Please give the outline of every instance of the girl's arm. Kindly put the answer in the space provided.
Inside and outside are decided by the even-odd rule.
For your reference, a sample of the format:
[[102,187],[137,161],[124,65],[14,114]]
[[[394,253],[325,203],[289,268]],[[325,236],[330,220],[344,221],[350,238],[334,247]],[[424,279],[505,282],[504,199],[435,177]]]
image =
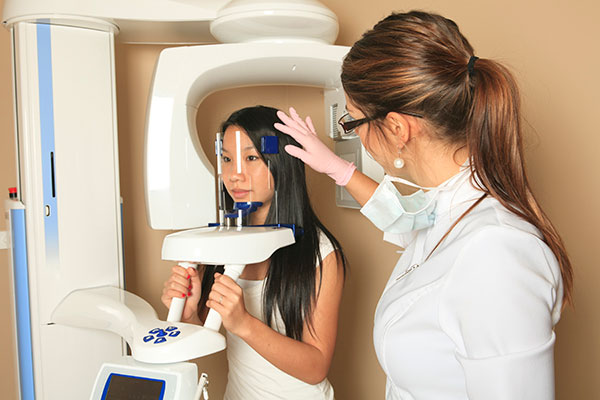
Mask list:
[[[269,362],[288,374],[310,384],[317,384],[327,376],[334,350],[337,332],[338,315],[344,281],[344,273],[341,261],[334,250],[323,261],[321,288],[317,288],[316,302],[313,312],[313,332],[304,324],[303,341],[297,341],[277,332],[258,319],[250,315],[245,309],[241,287],[227,276],[215,274],[215,283],[209,297],[207,306],[216,310],[221,315],[225,328],[242,339]],[[316,283],[320,278],[319,268],[317,269]]]

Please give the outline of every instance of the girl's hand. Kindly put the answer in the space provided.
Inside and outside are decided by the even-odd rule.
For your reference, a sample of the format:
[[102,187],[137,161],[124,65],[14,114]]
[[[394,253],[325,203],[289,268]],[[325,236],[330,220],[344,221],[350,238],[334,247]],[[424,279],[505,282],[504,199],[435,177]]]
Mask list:
[[223,275],[219,273],[215,273],[214,278],[214,283],[208,297],[207,306],[216,311],[221,315],[223,326],[230,332],[240,337],[244,335],[249,326],[249,322],[253,318],[246,310],[244,301],[242,288],[232,279],[228,276]]
[[310,116],[304,120],[299,116],[294,108],[290,108],[290,116],[279,110],[277,115],[283,123],[275,123],[274,127],[280,131],[289,135],[303,147],[301,148],[291,145],[285,146],[285,151],[289,154],[300,159],[306,164],[316,171],[321,173],[325,173],[335,180],[336,184],[343,186],[347,184],[356,168],[353,163],[347,161],[338,156],[325,145],[318,137]]
[[165,282],[161,298],[162,303],[168,308],[170,308],[172,298],[176,297],[181,298],[186,298],[186,302],[183,310],[182,317],[182,322],[196,322],[198,307],[201,291],[201,284],[198,271],[194,267],[185,268],[178,265],[172,267],[172,276]]

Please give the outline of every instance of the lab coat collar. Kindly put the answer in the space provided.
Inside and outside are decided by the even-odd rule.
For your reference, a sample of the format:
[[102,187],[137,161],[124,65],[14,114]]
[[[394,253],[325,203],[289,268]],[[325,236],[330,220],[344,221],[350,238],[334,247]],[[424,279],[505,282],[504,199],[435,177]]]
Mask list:
[[[469,164],[461,166],[461,171],[440,185],[439,188],[442,189],[437,196],[435,212],[436,216],[436,222],[441,219],[448,217],[451,219],[461,214],[465,210],[462,206],[466,203],[471,203],[481,197],[485,193],[480,189],[475,187],[476,178],[471,170]],[[453,215],[457,213],[458,211],[458,215]]]

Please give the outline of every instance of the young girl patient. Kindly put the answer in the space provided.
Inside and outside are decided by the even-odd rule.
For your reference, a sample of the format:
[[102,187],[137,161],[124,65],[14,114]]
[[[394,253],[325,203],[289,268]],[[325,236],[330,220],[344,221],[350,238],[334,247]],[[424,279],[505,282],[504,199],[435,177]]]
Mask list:
[[[250,225],[281,223],[293,224],[302,229],[294,244],[277,250],[267,261],[246,266],[237,283],[222,274],[222,267],[200,265],[197,269],[173,266],[172,276],[165,283],[161,300],[168,308],[173,297],[187,297],[181,321],[202,325],[210,307],[221,315],[227,334],[228,381],[225,396],[225,400],[310,399],[334,399],[333,388],[326,378],[331,363],[336,339],[338,314],[345,274],[345,260],[339,243],[317,218],[310,204],[306,186],[304,164],[283,150],[286,144],[298,144],[289,136],[281,133],[274,128],[274,123],[280,122],[275,108],[257,106],[242,109],[233,113],[223,124],[222,178],[228,193],[235,202],[259,201],[264,204],[250,215]],[[262,136],[277,136],[279,140],[279,154],[264,154],[260,152]],[[236,151],[236,131],[240,131],[239,137],[241,152]]]

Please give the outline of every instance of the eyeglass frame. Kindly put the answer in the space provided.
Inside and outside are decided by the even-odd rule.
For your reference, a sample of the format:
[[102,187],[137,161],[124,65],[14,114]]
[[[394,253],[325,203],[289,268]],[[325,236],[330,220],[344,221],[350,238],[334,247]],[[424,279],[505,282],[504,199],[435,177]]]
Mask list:
[[[348,135],[352,133],[358,127],[363,124],[381,118],[379,117],[365,117],[360,119],[356,119],[348,122],[342,122],[343,119],[350,114],[348,113],[343,114],[338,121],[338,123],[341,127],[344,135]],[[409,112],[397,112],[399,113],[411,116],[418,118],[424,118],[423,115],[415,113]]]

